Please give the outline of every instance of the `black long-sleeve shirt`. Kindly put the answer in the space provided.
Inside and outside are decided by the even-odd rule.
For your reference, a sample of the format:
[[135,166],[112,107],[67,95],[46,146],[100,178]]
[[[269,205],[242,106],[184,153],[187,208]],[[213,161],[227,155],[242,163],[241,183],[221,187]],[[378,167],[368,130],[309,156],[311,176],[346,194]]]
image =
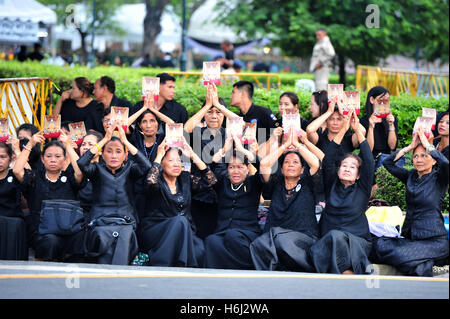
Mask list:
[[336,159],[340,152],[339,150],[340,146],[333,141],[330,142],[323,163],[323,170],[326,200],[326,207],[320,221],[321,236],[325,235],[329,231],[334,229],[337,230],[346,231],[363,238],[370,240],[370,235],[368,223],[365,213],[367,207],[371,192],[373,181],[375,163],[369,146],[366,139],[360,145],[360,156],[363,162],[360,168],[360,177],[352,186],[345,187],[339,179],[337,174],[338,166]]
[[113,174],[104,163],[90,163],[94,155],[88,150],[77,162],[84,175],[91,181],[93,194],[95,194],[90,213],[90,219],[106,216],[112,216],[119,217],[127,216],[135,220],[135,212],[133,203],[134,191],[133,185],[139,178],[147,173],[150,167],[148,160],[139,152],[135,155],[133,159],[128,159],[126,163]]
[[172,217],[180,215],[185,216],[189,221],[194,229],[190,208],[192,195],[206,188],[212,187],[217,181],[214,175],[208,167],[201,171],[198,169],[194,175],[184,170],[177,178],[176,184],[177,188],[177,193],[173,195],[163,176],[163,170],[161,165],[157,163],[153,163],[147,177],[148,196],[145,207],[144,213],[140,218],[142,224],[151,224],[160,222]]
[[392,154],[384,160],[383,164],[388,171],[406,185],[406,198],[407,210],[405,219],[402,229],[402,236],[411,239],[422,239],[447,235],[444,225],[441,210],[441,205],[448,187],[449,167],[449,161],[442,153],[437,150],[433,150],[429,154],[436,160],[437,164],[430,173],[426,174],[419,178],[416,169],[409,170],[396,166],[394,160],[398,152]]
[[268,217],[266,222],[264,231],[268,231],[272,227],[279,227],[305,233],[311,236],[319,237],[319,229],[315,213],[315,203],[313,190],[315,189],[314,183],[321,183],[320,174],[316,173],[312,177],[309,172],[309,168],[305,167],[296,186],[291,190],[287,190],[285,186],[284,176],[276,173],[271,175],[269,181],[264,184],[263,197],[271,200]]

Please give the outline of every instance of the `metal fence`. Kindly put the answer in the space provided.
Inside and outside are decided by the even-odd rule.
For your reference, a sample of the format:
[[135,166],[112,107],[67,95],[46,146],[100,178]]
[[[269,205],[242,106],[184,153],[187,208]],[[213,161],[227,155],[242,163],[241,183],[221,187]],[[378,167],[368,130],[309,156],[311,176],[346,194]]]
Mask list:
[[0,117],[9,119],[9,130],[11,135],[15,134],[15,129],[22,124],[27,123],[34,124],[38,129],[42,129],[44,117],[47,111],[47,108],[52,109],[52,88],[53,84],[50,78],[4,78],[0,79]]
[[397,96],[403,93],[408,93],[414,96],[439,97],[444,96],[449,97],[449,73],[438,73],[414,71],[410,71],[359,65],[356,71],[356,89],[363,91],[367,91],[371,88],[378,85],[384,86],[390,91],[391,95]]

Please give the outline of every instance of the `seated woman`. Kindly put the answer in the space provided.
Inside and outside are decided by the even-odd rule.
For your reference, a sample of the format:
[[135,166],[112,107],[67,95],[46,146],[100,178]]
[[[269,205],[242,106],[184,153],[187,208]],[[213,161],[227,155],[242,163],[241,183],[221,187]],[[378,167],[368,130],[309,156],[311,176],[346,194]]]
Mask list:
[[[249,249],[250,243],[259,236],[261,231],[258,221],[258,209],[263,183],[262,179],[257,171],[249,162],[255,160],[255,155],[244,148],[238,137],[229,135],[226,140],[224,147],[213,156],[213,161],[218,162],[225,156],[227,161],[227,170],[216,173],[217,182],[214,187],[218,197],[218,220],[215,232],[205,238],[205,268],[242,269],[254,269]],[[232,149],[233,141],[237,149],[229,156]]]
[[360,121],[366,130],[366,137],[374,157],[376,160],[376,168],[380,167],[383,161],[391,152],[397,148],[398,120],[391,112],[386,118],[381,118],[377,117],[374,111],[377,104],[383,103],[388,106],[390,99],[389,91],[381,86],[377,86],[370,89],[368,93],[364,110],[365,114]]
[[96,101],[91,97],[94,87],[92,83],[86,77],[78,77],[73,81],[71,89],[62,93],[60,98],[53,109],[53,115],[61,114],[61,122],[77,122],[84,121],[86,130],[93,129],[100,132],[102,128],[101,122],[103,110],[103,106]]
[[440,114],[437,125],[437,130],[438,136],[435,138],[433,143],[438,151],[440,151],[448,160],[449,158],[449,112],[447,111]]
[[[333,140],[336,135],[338,135],[345,122],[341,103],[336,100],[338,99],[334,99],[329,102],[329,106],[327,111],[309,124],[306,130],[309,140],[325,153],[327,153],[326,149]],[[358,139],[356,134],[351,134],[351,131],[346,131],[341,143],[342,154],[352,153],[358,146]],[[361,131],[365,134],[365,129],[361,125]],[[325,123],[327,128],[323,128]]]
[[[82,156],[90,149],[98,143],[103,139],[103,135],[93,130],[89,130],[85,136],[84,136],[79,148],[79,156],[75,152],[75,150],[68,145],[69,148],[66,148],[68,152],[71,163],[73,167],[78,167],[78,161],[80,156]],[[92,184],[90,180],[86,178],[86,184],[78,193],[77,199],[79,200],[82,207],[85,213],[89,213],[95,198],[92,188]],[[98,162],[101,155],[99,152],[90,162]],[[63,133],[60,137],[65,141]]]
[[44,200],[76,200],[78,191],[84,186],[84,182],[83,177],[80,171],[70,165],[66,167],[64,165],[66,158],[66,150],[60,142],[56,141],[51,141],[44,145],[41,159],[44,167],[32,170],[25,168],[31,151],[38,143],[43,144],[45,140],[41,131],[32,136],[28,143],[24,147],[15,164],[13,170],[14,174],[21,186],[22,191],[27,201],[30,212],[29,219],[27,220],[28,234],[28,239],[35,251],[35,255],[36,259],[49,261],[64,260],[68,260],[68,257],[79,258],[83,255],[82,242],[83,244],[83,230],[72,235],[41,234],[39,231],[40,219],[40,214]]
[[[256,270],[269,270],[314,271],[309,255],[309,249],[319,238],[319,229],[315,214],[314,190],[317,183],[323,183],[318,172],[320,165],[320,161],[303,143],[299,143],[298,138],[292,129],[289,135],[289,139],[274,153],[263,159],[260,164],[260,171],[265,182],[263,194],[264,198],[271,199],[270,207],[263,234],[251,243],[250,249],[253,262]],[[281,174],[270,174],[272,166],[282,154],[282,161]],[[288,150],[292,144],[294,150]]]
[[[135,232],[136,222],[135,209],[133,205],[133,186],[136,181],[148,172],[151,163],[127,140],[126,135],[121,125],[116,122],[108,128],[104,138],[89,150],[78,160],[78,164],[83,174],[91,181],[93,192],[96,196],[89,213],[89,221],[85,242],[87,256],[94,259],[97,263],[127,265],[132,261],[138,250]],[[103,162],[92,162],[92,160],[101,151]],[[119,132],[119,137],[113,135],[113,131],[117,128]],[[134,155],[133,159],[128,158],[128,152]]]
[[[145,98],[142,108],[129,117],[128,123],[127,136],[130,142],[138,149],[140,153],[144,155],[150,163],[153,163],[157,155],[157,149],[164,139],[164,131],[158,128],[166,123],[174,123],[174,121],[157,110],[154,106],[155,101],[152,94]],[[148,192],[146,185],[146,175],[140,178],[134,185],[134,202],[138,215],[145,213],[145,203]],[[131,124],[136,123],[135,126]]]
[[[217,151],[223,147],[225,139],[225,130],[222,125],[225,118],[235,117],[238,116],[226,108],[224,100],[218,97],[216,85],[208,85],[206,89],[206,99],[202,108],[188,120],[184,126],[184,130],[191,135],[191,145],[195,152],[203,161],[209,165],[211,170],[216,172],[217,168],[225,171],[226,167],[224,163],[212,163],[212,157]],[[197,228],[197,235],[202,239],[211,234],[215,229],[217,222],[217,197],[213,188],[209,188],[192,195],[192,207],[191,211],[194,222]],[[198,126],[203,119],[206,126]],[[192,166],[192,172],[196,172],[196,166]]]
[[[374,250],[377,262],[392,265],[405,275],[432,276],[432,269],[434,265],[439,266],[448,264],[449,248],[448,236],[444,226],[443,217],[441,213],[441,204],[448,187],[449,165],[448,159],[432,145],[428,141],[421,128],[414,136],[411,144],[386,158],[383,164],[388,171],[406,185],[406,215],[401,232],[401,238],[392,238],[380,237],[374,243]],[[396,166],[395,162],[412,150],[414,169],[409,170]]]
[[24,215],[21,208],[21,193],[19,184],[12,171],[9,167],[13,157],[12,146],[0,141],[0,260],[28,260],[28,249],[25,222],[24,221]]
[[[371,192],[375,163],[369,146],[360,127],[357,116],[352,111],[346,119],[339,132],[330,143],[323,161],[323,177],[327,204],[319,222],[321,237],[311,248],[311,256],[316,272],[327,273],[361,274],[370,272],[368,256],[371,249],[371,237],[368,223],[365,213]],[[343,138],[350,127],[354,130],[360,145],[360,155],[348,154],[338,159],[340,144]]]
[[[206,187],[211,187],[216,181],[214,175],[195,153],[185,141],[181,151],[177,148],[169,148],[164,141],[159,145],[156,158],[147,178],[148,191],[144,215],[140,215],[140,223],[138,233],[139,241],[141,250],[148,253],[150,260],[149,264],[153,266],[175,266],[200,267],[203,261],[204,249],[202,240],[195,235],[195,229],[190,212],[192,194]],[[195,175],[183,170],[181,163],[181,152],[193,161],[198,168],[199,174]]]

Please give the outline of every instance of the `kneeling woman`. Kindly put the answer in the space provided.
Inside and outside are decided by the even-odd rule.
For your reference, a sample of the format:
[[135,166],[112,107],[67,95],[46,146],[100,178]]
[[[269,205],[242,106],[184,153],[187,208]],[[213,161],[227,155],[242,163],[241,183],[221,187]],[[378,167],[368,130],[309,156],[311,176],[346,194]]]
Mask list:
[[[139,241],[141,250],[147,252],[152,266],[175,266],[198,267],[202,266],[204,251],[203,241],[196,236],[191,214],[191,197],[193,193],[211,187],[216,181],[214,175],[195,153],[185,141],[182,149],[168,147],[164,140],[158,147],[157,154],[147,178],[148,196],[145,207],[145,212],[140,218],[140,223],[138,233]],[[183,170],[181,158],[181,152],[193,161],[199,170],[198,175],[192,175],[188,172]]]
[[236,146],[236,150],[227,164],[227,170],[215,173],[218,181],[214,187],[217,193],[218,201],[218,220],[215,232],[205,238],[205,267],[210,268],[241,269],[254,269],[249,248],[251,242],[259,236],[261,232],[257,217],[258,209],[263,183],[261,176],[249,162],[253,160],[255,155],[249,151],[244,149],[238,137],[227,137],[224,148],[213,156],[213,161],[217,162],[232,149],[233,139]]
[[9,167],[13,157],[13,151],[10,145],[0,141],[0,260],[28,260],[28,250],[26,238],[26,230],[23,213],[21,209],[21,194],[19,184],[12,171]]
[[50,261],[62,260],[66,260],[69,255],[75,258],[81,257],[83,253],[82,245],[84,232],[80,231],[71,235],[44,234],[39,231],[40,219],[40,214],[43,207],[43,201],[48,200],[76,200],[77,193],[85,184],[81,172],[70,165],[65,168],[66,156],[66,151],[63,145],[57,141],[51,141],[44,146],[41,158],[43,163],[44,168],[39,168],[31,170],[25,168],[31,151],[38,143],[44,144],[45,139],[40,131],[32,136],[28,143],[24,147],[15,164],[13,170],[14,174],[21,185],[22,192],[27,201],[30,212],[29,218],[27,222],[29,241],[31,245],[35,250],[35,259]]
[[[289,139],[274,153],[263,159],[260,164],[260,170],[265,183],[263,194],[265,199],[271,199],[268,217],[264,229],[264,234],[253,241],[250,247],[251,254],[254,265],[257,270],[269,270],[314,271],[309,255],[309,248],[319,239],[319,229],[315,214],[314,190],[317,183],[322,183],[319,171],[320,161],[304,144],[300,144],[297,137],[292,129]],[[271,168],[282,154],[281,174],[276,173],[271,175]],[[304,167],[303,160],[308,166]],[[292,151],[291,145],[295,147]]]
[[[448,263],[449,245],[447,233],[445,229],[441,212],[441,204],[448,188],[449,164],[447,158],[432,145],[428,141],[420,128],[410,145],[386,158],[383,164],[388,171],[406,185],[406,198],[407,210],[405,220],[401,232],[402,238],[391,238],[381,237],[374,242],[374,251],[378,262],[389,264],[394,266],[405,275],[432,276],[432,269],[434,265],[440,266]],[[414,169],[409,170],[396,166],[394,163],[410,151],[413,151],[413,161]]]
[[[311,257],[317,273],[330,273],[359,274],[372,272],[368,258],[372,246],[368,223],[365,213],[371,192],[375,163],[369,146],[360,127],[358,117],[352,112],[346,119],[341,130],[330,143],[325,154],[323,165],[323,177],[327,204],[319,224],[322,238],[311,247]],[[350,126],[355,132],[360,145],[360,157],[352,154],[345,155],[340,159],[336,158],[342,139]],[[335,166],[340,162],[339,167]]]
[[[107,129],[105,137],[82,156],[78,161],[78,165],[83,173],[92,183],[92,190],[96,197],[93,202],[89,215],[89,221],[85,242],[85,246],[87,257],[96,259],[96,263],[128,265],[135,256],[138,250],[136,236],[134,232],[136,225],[135,209],[133,205],[133,185],[139,178],[147,173],[150,167],[150,163],[126,138],[125,132],[121,126],[115,123]],[[101,150],[103,162],[92,162],[92,160]],[[113,136],[113,131],[117,126],[120,137]],[[134,160],[127,159],[128,151],[134,156]]]

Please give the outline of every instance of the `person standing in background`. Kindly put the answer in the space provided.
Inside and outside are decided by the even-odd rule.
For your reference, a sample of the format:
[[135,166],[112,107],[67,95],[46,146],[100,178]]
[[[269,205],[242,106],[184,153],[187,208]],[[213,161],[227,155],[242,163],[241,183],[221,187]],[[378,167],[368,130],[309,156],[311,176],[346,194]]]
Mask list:
[[321,90],[327,90],[328,80],[330,69],[330,64],[332,59],[335,55],[335,51],[333,47],[325,29],[319,28],[316,32],[316,36],[317,42],[314,46],[310,65],[310,72],[314,73],[315,89],[316,91]]

